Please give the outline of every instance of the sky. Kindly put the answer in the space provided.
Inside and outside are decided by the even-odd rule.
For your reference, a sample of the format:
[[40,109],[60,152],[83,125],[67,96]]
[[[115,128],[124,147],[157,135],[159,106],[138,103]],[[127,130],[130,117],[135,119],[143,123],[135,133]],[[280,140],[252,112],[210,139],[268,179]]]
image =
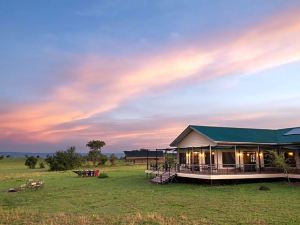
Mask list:
[[95,1],[61,0],[44,1],[34,0],[19,1],[15,0],[0,0],[0,151],[53,152],[75,145],[78,151],[87,152],[85,145],[91,139],[99,139],[106,142],[104,152],[115,152],[143,148],[155,149],[167,147],[189,124],[200,125],[263,128],[300,127],[300,1],[286,0],[220,0],[216,1],[206,0],[99,0]]

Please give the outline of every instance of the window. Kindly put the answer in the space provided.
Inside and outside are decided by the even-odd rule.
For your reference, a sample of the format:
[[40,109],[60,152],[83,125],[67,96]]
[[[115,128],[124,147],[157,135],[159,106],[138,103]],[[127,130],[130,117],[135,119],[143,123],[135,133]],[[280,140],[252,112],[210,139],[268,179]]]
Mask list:
[[222,159],[223,167],[235,167],[235,153],[233,152],[222,152]]

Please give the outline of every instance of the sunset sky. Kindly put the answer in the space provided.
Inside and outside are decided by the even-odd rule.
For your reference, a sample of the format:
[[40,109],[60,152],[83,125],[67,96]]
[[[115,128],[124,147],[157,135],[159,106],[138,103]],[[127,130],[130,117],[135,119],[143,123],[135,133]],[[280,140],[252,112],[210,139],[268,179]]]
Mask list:
[[105,152],[114,152],[142,148],[158,148],[167,147],[188,124],[262,128],[279,128],[300,126],[300,1],[276,0],[263,1],[259,0],[223,0],[218,1],[204,0],[137,0],[77,1],[73,0],[39,1],[0,0],[0,151],[52,152],[76,145],[78,151],[86,152],[85,144],[90,139],[100,139],[106,142]]

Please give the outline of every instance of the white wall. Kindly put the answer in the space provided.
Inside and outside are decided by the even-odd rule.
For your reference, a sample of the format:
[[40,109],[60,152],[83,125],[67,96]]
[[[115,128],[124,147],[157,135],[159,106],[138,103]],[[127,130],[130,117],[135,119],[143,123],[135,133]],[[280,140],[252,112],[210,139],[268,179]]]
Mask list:
[[194,131],[191,131],[178,145],[179,148],[194,147],[199,147],[211,145],[213,146],[217,145],[215,143],[211,141],[207,138],[199,134]]

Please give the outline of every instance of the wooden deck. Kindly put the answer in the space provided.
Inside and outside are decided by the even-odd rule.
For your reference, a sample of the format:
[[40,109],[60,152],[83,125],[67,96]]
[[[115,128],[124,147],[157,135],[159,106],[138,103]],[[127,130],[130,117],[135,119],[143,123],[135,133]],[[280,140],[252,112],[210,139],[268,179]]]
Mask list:
[[[248,179],[267,179],[282,178],[286,178],[286,174],[282,173],[250,173],[220,174],[206,174],[196,173],[180,172],[176,172],[176,176],[179,177],[189,178],[207,180],[227,180]],[[161,174],[164,172],[160,171],[146,170],[145,173],[150,174]],[[294,179],[300,179],[300,174],[295,174],[291,173],[290,175],[289,173],[289,178]]]

